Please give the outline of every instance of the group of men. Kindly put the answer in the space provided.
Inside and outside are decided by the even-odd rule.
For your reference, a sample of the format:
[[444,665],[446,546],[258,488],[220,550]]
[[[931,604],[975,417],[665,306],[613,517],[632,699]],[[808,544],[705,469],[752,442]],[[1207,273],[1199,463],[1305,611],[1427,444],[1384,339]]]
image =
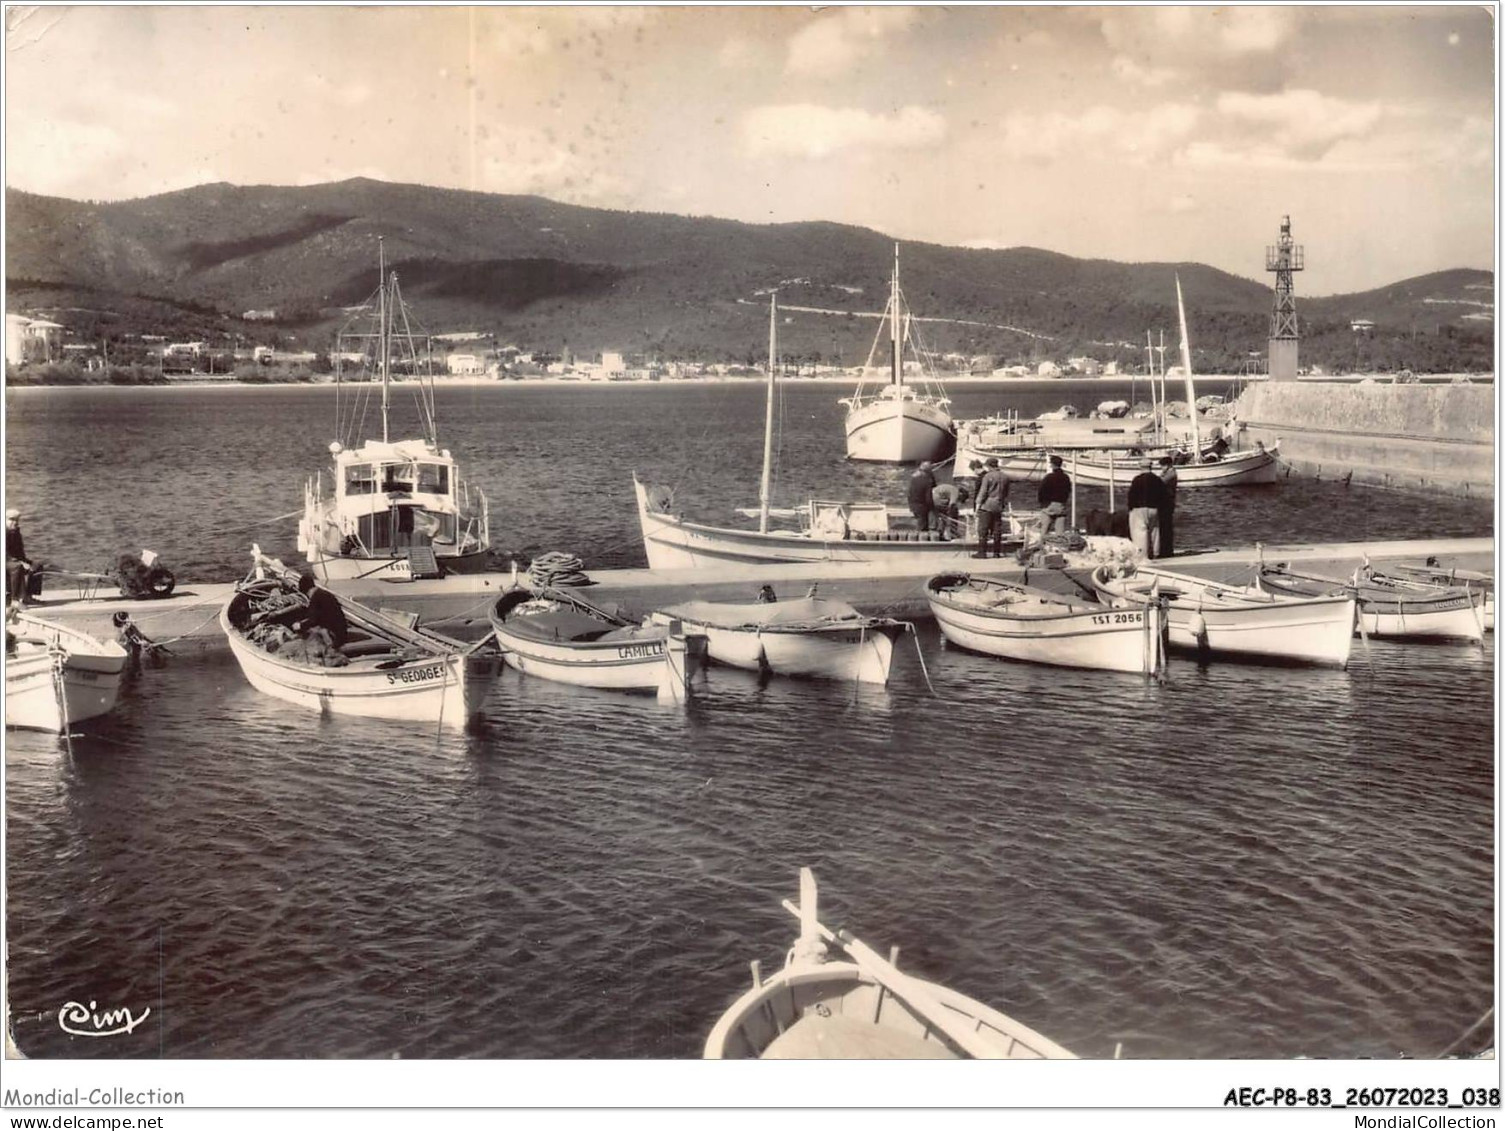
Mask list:
[[[912,475],[908,486],[908,504],[920,531],[937,531],[942,539],[955,538],[960,527],[959,507],[970,500],[977,518],[977,558],[1002,557],[1003,515],[1011,484],[995,456],[984,461],[972,460],[969,477],[958,477],[954,484],[937,484],[932,463],[924,460]],[[1168,557],[1174,552],[1174,517],[1178,476],[1171,456],[1160,458],[1158,475],[1152,460],[1144,460],[1141,473],[1130,482],[1128,505],[1131,540],[1146,558]],[[1043,516],[1043,533],[1062,532],[1067,528],[1073,488],[1060,456],[1049,456],[1051,468],[1040,483],[1036,501]]]

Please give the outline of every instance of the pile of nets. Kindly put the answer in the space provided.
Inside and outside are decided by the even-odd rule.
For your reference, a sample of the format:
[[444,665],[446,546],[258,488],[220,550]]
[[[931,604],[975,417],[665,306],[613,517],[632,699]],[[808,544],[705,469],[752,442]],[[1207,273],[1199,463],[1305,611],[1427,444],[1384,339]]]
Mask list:
[[583,571],[583,560],[577,556],[561,552],[550,552],[533,559],[530,563],[527,573],[527,580],[531,588],[567,586],[579,586],[589,584],[590,579]]
[[172,572],[163,566],[155,554],[149,551],[120,553],[110,574],[124,596],[133,599],[161,598],[169,596],[175,587],[175,578]]

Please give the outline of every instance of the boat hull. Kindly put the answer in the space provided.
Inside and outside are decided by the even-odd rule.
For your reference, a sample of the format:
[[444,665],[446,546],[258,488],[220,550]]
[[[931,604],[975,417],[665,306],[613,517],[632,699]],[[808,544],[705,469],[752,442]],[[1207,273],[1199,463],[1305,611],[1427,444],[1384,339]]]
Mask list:
[[5,726],[62,733],[75,724],[104,715],[115,707],[128,655],[117,642],[101,640],[69,628],[23,615],[13,630],[17,638],[17,655],[6,662]]
[[[949,562],[959,563],[971,556],[977,545],[971,541],[921,541],[898,538],[827,538],[795,531],[767,532],[716,527],[694,523],[650,509],[647,487],[635,481],[641,530],[649,566],[654,569],[697,568],[720,562],[764,563],[793,562],[881,562],[912,565],[917,569],[942,568]],[[1005,541],[1006,549],[1019,545],[1017,536]]]
[[[855,963],[835,961],[812,965],[792,965],[747,991],[724,1013],[708,1037],[702,1055],[707,1059],[962,1059],[967,1055],[954,1047],[900,997],[886,992]],[[947,987],[910,976],[914,982],[973,1033],[995,1059],[1072,1059],[1072,1054],[1054,1042],[989,1007]]]
[[[306,553],[306,559],[315,577],[320,580],[349,580],[369,578],[411,580],[411,565],[407,556],[389,557],[326,555],[315,549]],[[436,562],[444,573],[470,574],[484,572],[490,565],[489,551],[485,548],[464,554],[435,554]]]
[[1300,597],[1243,597],[1226,587],[1208,586],[1199,579],[1157,571],[1141,570],[1136,578],[1106,581],[1103,568],[1093,572],[1093,583],[1104,603],[1120,607],[1143,606],[1153,600],[1153,578],[1162,578],[1161,599],[1167,600],[1168,634],[1172,646],[1223,655],[1273,659],[1345,667],[1350,657],[1356,619],[1356,599],[1350,596]]
[[1360,582],[1357,586],[1315,578],[1293,577],[1280,571],[1265,569],[1259,576],[1259,584],[1270,592],[1299,596],[1341,592],[1351,593],[1358,598],[1358,629],[1366,636],[1400,639],[1464,639],[1482,643],[1485,626],[1483,594],[1458,588],[1430,591],[1419,586],[1412,592]]
[[863,617],[845,603],[809,597],[801,601],[745,605],[703,602],[665,608],[654,619],[678,620],[688,630],[705,635],[709,659],[728,666],[788,676],[827,678],[886,684],[891,666],[895,640],[907,627],[899,621]]
[[849,410],[845,422],[847,455],[849,459],[880,462],[911,462],[940,458],[949,453],[954,443],[950,414],[943,408],[924,399],[880,397],[860,404]]
[[[1278,446],[1229,453],[1216,461],[1176,465],[1177,489],[1275,484],[1278,479]],[[1139,471],[1141,461],[1146,458],[1158,460],[1165,453],[1157,450],[1140,456],[1127,457],[1112,467],[1106,459],[1094,452],[1090,457],[1078,455],[1074,461],[1070,453],[1060,453],[1076,483],[1080,485],[1107,486],[1110,482],[1125,488]]]
[[462,729],[479,713],[490,688],[486,674],[495,667],[488,659],[472,659],[459,651],[402,662],[374,659],[355,659],[346,667],[329,668],[283,660],[245,639],[230,623],[228,605],[220,613],[220,626],[245,677],[256,690],[273,697],[321,713],[403,721],[423,721]]
[[951,643],[972,651],[1009,659],[1058,666],[1150,675],[1160,667],[1165,615],[1157,606],[1071,611],[1063,607],[1057,610],[1028,613],[988,609],[965,603],[956,596],[931,588],[928,593],[931,610],[944,637]]
[[678,701],[688,696],[691,678],[703,667],[707,644],[705,636],[676,630],[672,624],[651,625],[633,636],[590,640],[541,640],[493,614],[490,621],[505,664],[521,673],[568,685],[607,690],[656,692],[662,697]]

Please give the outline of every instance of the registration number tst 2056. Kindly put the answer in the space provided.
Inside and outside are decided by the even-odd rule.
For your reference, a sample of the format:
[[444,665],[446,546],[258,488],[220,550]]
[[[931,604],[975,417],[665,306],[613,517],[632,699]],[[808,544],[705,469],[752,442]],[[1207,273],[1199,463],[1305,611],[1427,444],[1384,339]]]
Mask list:
[[1143,623],[1144,615],[1142,611],[1134,612],[1118,612],[1102,614],[1094,614],[1091,621],[1097,625],[1120,624],[1138,624]]

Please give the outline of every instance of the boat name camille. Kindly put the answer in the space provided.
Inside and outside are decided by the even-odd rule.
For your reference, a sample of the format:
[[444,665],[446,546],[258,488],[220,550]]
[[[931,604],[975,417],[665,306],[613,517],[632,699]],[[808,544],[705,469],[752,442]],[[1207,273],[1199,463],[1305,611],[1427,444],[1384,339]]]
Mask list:
[[402,670],[389,673],[387,677],[390,685],[399,682],[410,683],[428,681],[441,678],[443,674],[443,664],[436,664],[423,668]]
[[623,646],[618,648],[619,658],[625,659],[646,657],[664,654],[665,648],[663,641],[657,641]]

